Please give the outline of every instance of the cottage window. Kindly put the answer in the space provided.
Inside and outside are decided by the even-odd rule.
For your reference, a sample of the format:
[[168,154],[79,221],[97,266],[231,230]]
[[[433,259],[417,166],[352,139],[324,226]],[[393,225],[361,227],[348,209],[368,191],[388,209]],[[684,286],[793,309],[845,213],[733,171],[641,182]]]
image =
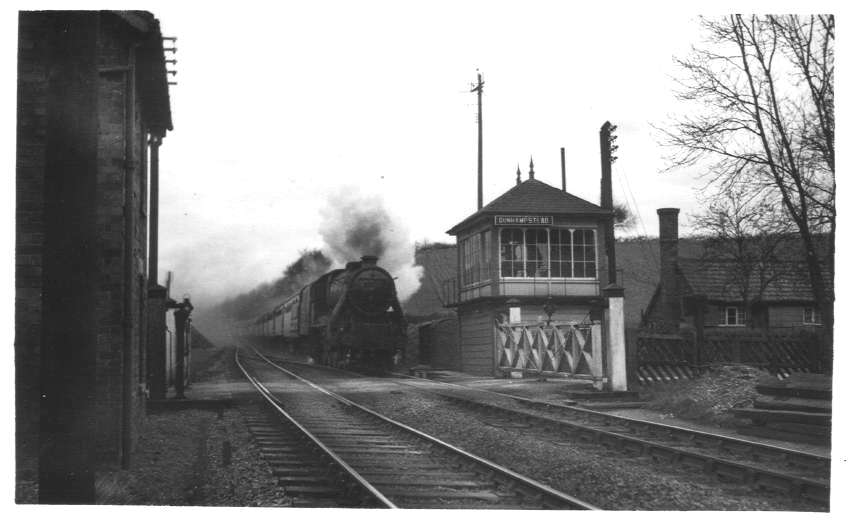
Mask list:
[[731,306],[725,307],[724,318],[725,318],[724,325],[731,326],[741,326],[745,324],[745,311],[737,307]]
[[803,311],[803,324],[822,324],[820,313],[815,308],[811,307],[806,307]]
[[500,272],[502,277],[547,278],[572,278],[595,279],[597,275],[596,260],[596,235],[593,229],[502,228],[500,232]]

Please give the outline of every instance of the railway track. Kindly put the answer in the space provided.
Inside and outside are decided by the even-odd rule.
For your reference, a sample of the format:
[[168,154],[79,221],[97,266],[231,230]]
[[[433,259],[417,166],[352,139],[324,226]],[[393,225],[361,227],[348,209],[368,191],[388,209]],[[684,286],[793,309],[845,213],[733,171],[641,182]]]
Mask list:
[[[717,478],[775,492],[784,493],[828,505],[830,490],[830,458],[747,440],[642,420],[631,419],[593,410],[541,401],[454,384],[403,376],[403,381],[397,379],[392,382],[435,393],[452,402],[492,415],[498,420],[540,429],[545,435],[573,441],[583,441],[619,450],[630,455],[641,455],[649,457],[660,463],[682,466],[690,470],[713,473]],[[510,408],[504,404],[506,398],[519,405]],[[348,375],[352,373],[335,369],[329,369]]]
[[[266,401],[303,443],[298,445],[279,445],[280,437],[264,423],[257,422],[258,432],[269,436],[256,438],[258,443],[286,455],[280,459],[293,469],[298,467],[297,457],[305,454],[318,456],[318,463],[309,467],[320,467],[324,461],[331,466],[320,474],[335,479],[335,483],[312,481],[316,488],[322,488],[329,495],[322,497],[326,502],[340,499],[342,504],[407,508],[540,509],[595,509],[595,507],[379,414],[315,384],[262,356],[240,356],[237,351],[237,364]],[[298,474],[288,475],[283,467],[275,473],[291,485]],[[316,479],[321,476],[302,470],[300,474]],[[334,486],[345,491],[333,496],[331,490]]]

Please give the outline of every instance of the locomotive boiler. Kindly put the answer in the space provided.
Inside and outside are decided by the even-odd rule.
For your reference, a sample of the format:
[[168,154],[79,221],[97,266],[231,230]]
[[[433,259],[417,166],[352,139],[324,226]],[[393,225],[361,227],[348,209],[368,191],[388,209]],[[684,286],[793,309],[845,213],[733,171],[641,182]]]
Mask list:
[[247,335],[269,338],[309,352],[317,362],[334,366],[352,364],[381,369],[388,368],[397,349],[401,347],[406,336],[406,322],[398,299],[394,280],[388,272],[377,265],[377,256],[363,256],[361,261],[348,263],[345,268],[328,272],[271,310],[248,324]]

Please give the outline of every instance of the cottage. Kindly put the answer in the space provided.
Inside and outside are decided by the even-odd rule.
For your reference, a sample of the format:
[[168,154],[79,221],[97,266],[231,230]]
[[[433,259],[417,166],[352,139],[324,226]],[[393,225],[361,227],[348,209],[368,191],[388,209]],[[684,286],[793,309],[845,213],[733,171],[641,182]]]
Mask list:
[[658,209],[660,240],[660,280],[645,312],[642,325],[658,328],[676,328],[682,325],[693,326],[695,312],[692,305],[686,304],[695,297],[699,299],[705,327],[778,329],[783,328],[808,328],[822,326],[821,317],[811,289],[806,266],[800,261],[793,261],[794,251],[788,246],[787,258],[759,267],[747,276],[742,276],[739,262],[714,256],[690,257],[679,256],[678,217],[679,210],[675,208]]

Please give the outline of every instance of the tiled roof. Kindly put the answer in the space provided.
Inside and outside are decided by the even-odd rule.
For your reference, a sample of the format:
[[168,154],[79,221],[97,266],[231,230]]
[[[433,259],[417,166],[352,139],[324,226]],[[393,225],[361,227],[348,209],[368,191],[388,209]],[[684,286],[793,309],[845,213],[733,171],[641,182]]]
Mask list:
[[[741,277],[735,274],[738,264],[730,260],[707,260],[679,258],[679,275],[682,279],[685,294],[704,294],[710,301],[742,301]],[[758,299],[760,273],[755,273],[750,277],[749,290],[749,298],[769,302],[814,301],[807,266],[799,262],[781,262],[771,266],[763,275],[770,278]],[[830,273],[824,273],[827,287],[831,287],[833,282]]]
[[610,215],[611,211],[535,179],[527,179],[506,192],[449,230],[448,234],[455,234],[458,229],[480,216],[486,214],[536,213],[553,214],[598,215]]

